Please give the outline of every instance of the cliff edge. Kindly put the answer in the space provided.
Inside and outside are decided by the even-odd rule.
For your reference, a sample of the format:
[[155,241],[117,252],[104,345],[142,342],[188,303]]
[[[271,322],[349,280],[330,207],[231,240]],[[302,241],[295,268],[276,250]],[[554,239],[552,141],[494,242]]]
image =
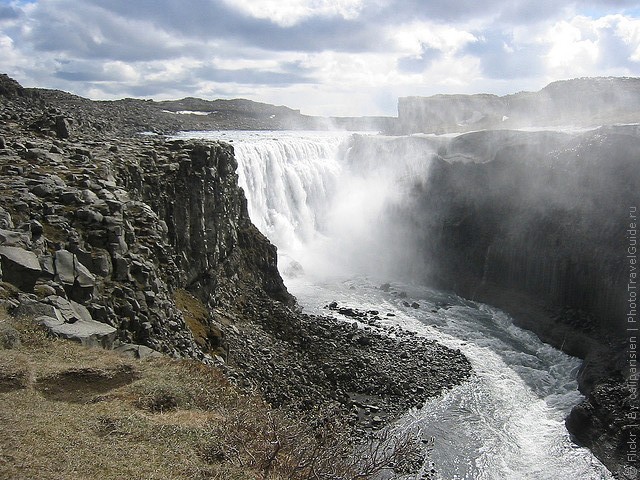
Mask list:
[[418,132],[439,134],[457,132],[467,132],[488,129],[509,129],[546,126],[577,126],[588,127],[619,123],[634,123],[640,121],[638,110],[640,106],[640,79],[621,77],[602,77],[598,78],[582,78],[553,82],[537,92],[523,92],[502,96],[485,94],[465,95],[437,95],[429,97],[405,97],[398,100],[398,121],[395,127],[395,133],[409,134]]

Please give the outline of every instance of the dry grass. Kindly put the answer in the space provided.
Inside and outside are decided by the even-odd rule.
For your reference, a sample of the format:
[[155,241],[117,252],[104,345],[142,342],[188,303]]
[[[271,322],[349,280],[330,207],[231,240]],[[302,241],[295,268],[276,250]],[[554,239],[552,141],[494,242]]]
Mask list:
[[[86,348],[70,342],[50,338],[38,328],[23,319],[15,327],[21,332],[21,345],[13,350],[0,350],[0,402],[0,478],[5,479],[183,479],[343,479],[372,478],[372,473],[409,452],[404,444],[390,444],[399,451],[395,455],[385,446],[379,459],[365,448],[356,462],[345,431],[340,422],[327,416],[321,428],[270,409],[258,398],[240,394],[218,371],[195,362],[161,358],[139,361],[108,351]],[[0,321],[7,320],[0,311]]]
[[25,321],[17,326],[21,334],[22,346],[13,350],[0,350],[0,379],[18,378],[18,382],[5,381],[0,394],[0,479],[112,479],[133,478],[146,479],[255,478],[250,468],[208,463],[201,453],[213,427],[241,397],[225,380],[220,373],[195,363],[163,359],[141,362],[107,351],[85,348],[70,342],[48,338],[46,334]]

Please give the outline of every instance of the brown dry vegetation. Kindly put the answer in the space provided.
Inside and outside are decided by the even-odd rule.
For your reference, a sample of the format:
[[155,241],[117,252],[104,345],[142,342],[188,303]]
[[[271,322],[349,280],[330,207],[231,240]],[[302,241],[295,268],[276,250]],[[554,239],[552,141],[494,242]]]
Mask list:
[[341,423],[326,415],[322,426],[290,417],[283,412],[270,409],[257,397],[240,394],[218,371],[195,362],[158,358],[141,361],[122,356],[114,352],[87,348],[67,341],[50,338],[36,326],[24,320],[19,323],[0,313],[0,322],[13,325],[20,332],[21,344],[13,349],[0,349],[0,479],[6,479],[204,479],[346,479],[369,478],[385,466],[416,455],[415,445],[407,438],[387,436],[383,444],[362,445],[354,450]]

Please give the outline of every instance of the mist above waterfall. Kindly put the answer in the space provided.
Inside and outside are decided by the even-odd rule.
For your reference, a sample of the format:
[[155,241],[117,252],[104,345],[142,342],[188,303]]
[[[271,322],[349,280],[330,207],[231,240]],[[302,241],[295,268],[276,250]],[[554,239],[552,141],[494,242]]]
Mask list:
[[637,127],[611,127],[583,133],[496,131],[481,131],[453,137],[421,135],[396,137],[342,132],[204,132],[183,134],[233,142],[239,165],[239,182],[246,192],[252,222],[279,248],[279,267],[284,276],[334,276],[367,275],[380,281],[413,280],[500,304],[501,300],[484,287],[516,288],[554,305],[566,305],[621,319],[620,259],[612,253],[622,222],[619,205],[636,194],[627,179],[634,178],[633,162],[637,141]]
[[365,133],[332,132],[203,132],[182,134],[232,141],[238,161],[239,184],[245,190],[251,221],[279,248],[279,266],[284,275],[305,273],[310,276],[368,275],[383,280],[416,276],[423,268],[415,259],[419,249],[410,225],[401,218],[409,208],[412,189],[427,180],[432,157],[436,149],[433,140],[416,138],[408,141]]
[[257,218],[259,227],[280,248],[281,270],[286,274],[293,271],[286,263],[300,264],[307,275],[325,276],[363,274],[385,279],[406,275],[416,263],[417,246],[411,243],[412,236],[403,223],[397,221],[397,215],[406,210],[406,203],[413,185],[427,178],[432,151],[412,148],[405,142],[397,142],[395,138],[334,133],[325,135],[311,134],[266,140],[260,146],[237,142],[236,151],[241,167],[240,184],[246,186],[252,218]]

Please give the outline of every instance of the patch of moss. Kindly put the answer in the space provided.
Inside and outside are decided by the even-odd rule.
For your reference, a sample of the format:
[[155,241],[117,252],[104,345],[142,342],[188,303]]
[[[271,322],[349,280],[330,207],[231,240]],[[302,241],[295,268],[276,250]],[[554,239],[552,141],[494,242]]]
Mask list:
[[18,288],[13,285],[9,283],[0,281],[0,299],[5,299],[16,298],[20,292]]
[[183,314],[187,326],[190,330],[199,346],[208,353],[219,353],[222,341],[222,332],[217,328],[211,324],[211,318],[209,312],[205,306],[200,300],[184,289],[178,289],[174,295],[174,299],[178,308]]
[[63,229],[55,225],[52,225],[48,223],[43,223],[43,232],[46,239],[52,242],[60,243],[66,241],[68,236],[67,232]]

